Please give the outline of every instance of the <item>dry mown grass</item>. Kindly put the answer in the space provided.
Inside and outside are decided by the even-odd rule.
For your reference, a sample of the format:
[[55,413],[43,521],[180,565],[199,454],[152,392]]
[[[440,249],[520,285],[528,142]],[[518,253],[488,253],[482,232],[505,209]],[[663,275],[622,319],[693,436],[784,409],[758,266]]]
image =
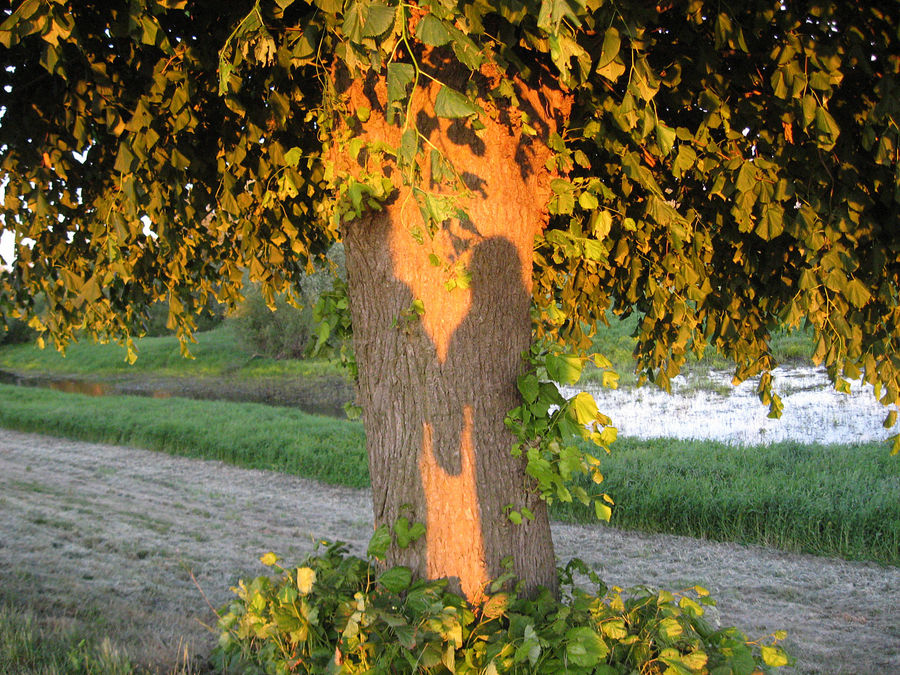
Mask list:
[[[237,578],[265,572],[256,559],[270,549],[296,562],[321,538],[340,538],[359,553],[372,532],[368,491],[331,487],[276,473],[240,469],[215,462],[179,458],[141,450],[77,442],[0,430],[0,573],[8,598],[37,609],[46,620],[78,620],[107,635],[134,660],[166,671],[176,666],[186,649],[191,658],[206,654],[216,639],[208,628],[216,618],[192,580],[193,575],[214,607],[224,602]],[[798,673],[900,673],[900,569],[661,535],[640,535],[606,528],[556,524],[554,534],[560,559],[578,556],[600,571],[607,583],[625,586],[640,584],[679,588],[701,583],[719,599],[718,617],[723,623],[736,625],[754,637],[785,627],[791,635],[786,646],[799,658]]]

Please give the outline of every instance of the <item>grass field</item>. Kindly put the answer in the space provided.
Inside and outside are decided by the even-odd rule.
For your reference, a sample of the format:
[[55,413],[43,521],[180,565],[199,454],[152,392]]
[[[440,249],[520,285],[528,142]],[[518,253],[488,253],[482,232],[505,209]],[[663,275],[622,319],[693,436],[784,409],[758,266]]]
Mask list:
[[248,352],[241,343],[232,324],[227,321],[215,329],[196,335],[197,343],[190,345],[191,359],[182,357],[178,340],[173,336],[139,338],[135,340],[139,359],[131,366],[126,361],[125,347],[113,343],[101,344],[85,341],[69,344],[64,355],[51,346],[41,349],[31,344],[7,345],[0,347],[0,369],[58,374],[102,376],[106,375],[151,373],[155,375],[204,376],[225,374],[249,377],[270,376],[293,376],[342,375],[339,364],[325,359],[294,359],[278,360]]
[[[617,502],[612,523],[619,527],[781,547],[785,549],[900,564],[900,464],[881,443],[857,446],[808,446],[793,444],[740,448],[712,442],[622,439],[616,442],[612,455],[603,458],[604,488]],[[47,390],[0,385],[0,426],[86,440],[130,445],[181,455],[226,461],[240,466],[276,470],[335,484],[359,487],[368,485],[363,429],[358,423],[304,414],[296,410],[256,404],[115,396],[96,398]],[[593,522],[587,510],[556,504],[552,512],[556,518],[581,522]]]
[[161,399],[126,396],[95,397],[57,392],[47,389],[0,385],[0,426],[85,440],[140,447],[185,456],[220,460],[248,468],[275,470],[300,475],[329,483],[361,488],[369,484],[362,427],[360,423],[307,414],[295,409],[256,404],[221,401],[202,401],[179,398]]

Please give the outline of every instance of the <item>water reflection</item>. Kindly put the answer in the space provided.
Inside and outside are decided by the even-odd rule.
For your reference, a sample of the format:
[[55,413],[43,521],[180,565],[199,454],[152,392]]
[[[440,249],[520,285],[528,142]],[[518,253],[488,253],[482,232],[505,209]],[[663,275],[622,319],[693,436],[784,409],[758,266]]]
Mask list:
[[50,381],[46,386],[53,390],[68,393],[74,393],[92,396],[104,396],[110,394],[110,387],[105,384],[97,382],[89,382],[70,379]]
[[54,377],[13,373],[0,370],[0,384],[48,388],[55,391],[92,396],[132,395],[163,399],[179,397],[203,400],[226,400],[236,402],[250,402],[276,406],[297,408],[308,413],[340,418],[346,418],[344,404],[352,398],[352,387],[343,381],[307,383],[299,379],[278,378],[241,380],[221,378],[160,378],[156,380],[144,377],[117,378],[113,380],[93,380],[68,377]]

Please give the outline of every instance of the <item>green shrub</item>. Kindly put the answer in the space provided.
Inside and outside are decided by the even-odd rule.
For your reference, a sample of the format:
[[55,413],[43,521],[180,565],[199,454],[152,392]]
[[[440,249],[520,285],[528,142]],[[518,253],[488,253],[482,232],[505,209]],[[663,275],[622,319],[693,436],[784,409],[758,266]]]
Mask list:
[[305,355],[313,327],[312,309],[309,302],[301,309],[290,304],[284,295],[276,296],[274,310],[270,309],[258,287],[251,284],[245,291],[245,301],[238,309],[233,319],[238,329],[239,336],[247,348],[260,354],[280,359],[293,358],[301,358]]
[[[546,591],[531,599],[505,590],[509,577],[497,580],[486,603],[476,608],[447,590],[445,581],[413,581],[408,568],[398,567],[381,572],[367,561],[346,555],[346,549],[336,543],[292,570],[280,567],[273,553],[261,559],[280,573],[275,578],[261,576],[234,589],[237,596],[220,614],[220,642],[213,655],[214,666],[224,672],[245,673],[483,673],[614,674],[711,673],[751,674],[788,663],[788,657],[776,643],[785,637],[782,631],[767,638],[767,644],[753,643],[735,628],[716,630],[703,621],[703,605],[715,604],[700,586],[683,593],[655,592],[642,588],[627,593],[617,588],[607,589],[581,561],[574,561],[560,571],[564,600],[558,601]],[[592,594],[574,586],[573,575],[586,574],[596,589]]]
[[[174,334],[173,330],[169,328],[168,322],[169,316],[169,303],[165,301],[159,301],[150,306],[147,317],[142,322],[140,328],[146,336],[151,337],[165,336]],[[196,332],[207,332],[219,326],[225,320],[225,306],[210,298],[207,304],[199,314],[195,315]]]
[[0,345],[24,344],[34,342],[37,337],[37,332],[20,319],[8,318],[5,326],[0,320]]

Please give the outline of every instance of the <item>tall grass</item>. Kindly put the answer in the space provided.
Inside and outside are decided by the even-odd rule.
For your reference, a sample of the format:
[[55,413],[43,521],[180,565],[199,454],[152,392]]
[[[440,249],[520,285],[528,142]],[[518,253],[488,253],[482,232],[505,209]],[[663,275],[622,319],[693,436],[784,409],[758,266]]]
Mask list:
[[[612,454],[601,459],[605,481],[600,487],[617,501],[612,523],[619,527],[765,545],[792,550],[900,564],[900,462],[881,444],[820,446],[785,443],[770,446],[734,447],[710,441],[642,440],[622,438],[614,444]],[[0,384],[0,426],[94,441],[126,444],[188,456],[223,460],[243,467],[270,469],[354,488],[369,485],[362,426],[357,423],[305,414],[296,410],[255,404],[116,396],[98,398]],[[587,510],[557,502],[551,511],[554,518],[584,522],[596,522]]]
[[19,608],[5,601],[0,604],[0,672],[19,675],[129,675],[136,671],[127,656],[112,646],[108,640],[96,641],[77,632],[45,629],[39,628],[35,615],[31,610]]
[[[788,442],[765,446],[733,446],[711,441],[618,439],[611,455],[601,458],[605,482],[600,486],[618,502],[611,523],[620,528],[685,535],[723,541],[754,543],[791,550],[900,564],[900,463],[882,443],[821,446]],[[560,504],[553,512],[557,518],[583,521],[591,516],[584,507]],[[584,482],[585,489],[597,488]]]

